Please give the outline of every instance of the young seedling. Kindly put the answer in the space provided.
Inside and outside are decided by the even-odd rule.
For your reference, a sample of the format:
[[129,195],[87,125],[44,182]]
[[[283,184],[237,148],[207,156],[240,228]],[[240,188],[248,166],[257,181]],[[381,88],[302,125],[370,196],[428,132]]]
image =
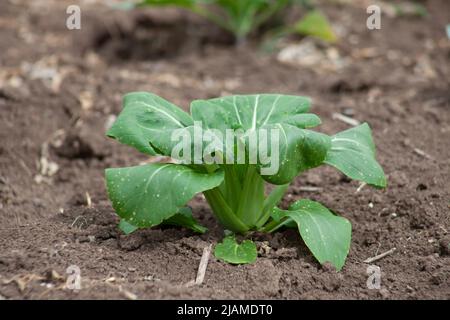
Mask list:
[[[306,97],[272,94],[238,95],[206,100],[196,100],[191,103],[190,115],[173,104],[151,93],[137,92],[125,95],[123,109],[107,135],[148,155],[162,155],[172,157],[174,163],[156,163],[124,168],[111,168],[106,170],[107,190],[114,209],[121,218],[119,227],[126,233],[142,228],[165,224],[184,226],[202,234],[206,229],[197,223],[186,205],[198,193],[203,193],[214,214],[225,229],[248,237],[254,231],[273,233],[282,227],[297,228],[305,244],[320,263],[331,262],[338,271],[342,268],[350,248],[351,224],[347,219],[336,215],[317,202],[303,199],[295,202],[286,210],[280,210],[277,206],[291,182],[303,171],[326,164],[333,166],[349,177],[377,187],[386,187],[386,180],[382,169],[375,159],[375,149],[369,126],[364,124],[330,136],[309,129],[322,123],[316,115],[309,113],[310,101]],[[256,247],[249,239],[238,245],[233,234],[215,248],[215,256],[231,263],[250,263],[256,259]],[[266,184],[273,185],[270,192],[266,192]]]

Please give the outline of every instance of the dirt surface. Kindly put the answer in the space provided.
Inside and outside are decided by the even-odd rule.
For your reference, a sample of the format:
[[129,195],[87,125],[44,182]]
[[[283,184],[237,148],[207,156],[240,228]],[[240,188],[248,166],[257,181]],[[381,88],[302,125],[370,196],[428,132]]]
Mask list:
[[[162,298],[389,299],[450,299],[450,82],[450,43],[445,34],[445,25],[450,22],[450,3],[444,0],[422,1],[429,13],[427,17],[391,17],[383,14],[381,30],[370,31],[366,27],[365,1],[325,3],[321,6],[338,30],[341,40],[333,46],[313,41],[313,45],[323,57],[313,64],[261,50],[254,41],[240,47],[232,46],[229,36],[200,19],[175,10],[127,12],[115,11],[96,1],[79,1],[82,11],[82,29],[69,31],[65,26],[66,6],[78,1],[33,1],[5,0],[0,2],[0,299]],[[315,169],[299,176],[285,197],[283,205],[304,197],[317,200],[350,220],[353,226],[352,246],[344,269],[340,272],[316,263],[294,230],[288,230],[272,235],[253,235],[260,249],[257,263],[234,267],[211,258],[203,285],[193,286],[203,248],[220,240],[223,234],[201,194],[190,203],[197,218],[210,229],[208,233],[199,236],[188,230],[171,228],[143,230],[129,236],[122,235],[116,227],[117,219],[106,197],[103,173],[105,168],[139,164],[148,158],[103,136],[106,129],[121,109],[121,95],[138,90],[151,91],[187,109],[191,100],[235,93],[273,92],[312,96],[314,110],[323,120],[320,130],[329,134],[348,128],[348,124],[333,118],[333,114],[340,113],[371,124],[378,151],[377,157],[388,176],[388,189],[378,190],[365,186],[357,192],[360,183],[346,179],[330,167]],[[373,263],[381,268],[381,290],[369,290],[366,259],[393,248],[395,252]],[[67,267],[77,265],[81,271],[82,289],[74,292],[66,287]],[[282,41],[279,50],[304,43],[308,39],[293,38]]]

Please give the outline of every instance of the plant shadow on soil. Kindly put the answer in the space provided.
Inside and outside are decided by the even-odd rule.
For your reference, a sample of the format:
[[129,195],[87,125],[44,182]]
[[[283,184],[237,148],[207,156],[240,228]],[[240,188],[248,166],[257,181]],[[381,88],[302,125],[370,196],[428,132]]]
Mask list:
[[[450,298],[449,211],[450,187],[450,96],[448,90],[450,48],[443,32],[450,3],[436,0],[426,2],[431,18],[385,18],[383,29],[375,33],[365,30],[366,9],[353,5],[343,8],[328,3],[323,8],[329,17],[348,32],[335,47],[352,62],[340,70],[284,64],[278,61],[275,54],[264,54],[252,43],[236,49],[229,37],[200,19],[171,9],[163,15],[156,12],[115,12],[94,1],[84,12],[82,32],[70,32],[60,22],[59,12],[64,12],[67,1],[55,1],[43,11],[43,2],[36,1],[35,7],[7,2],[0,3],[0,39],[0,142],[0,298],[95,298],[211,298],[348,299]],[[358,192],[359,183],[347,179],[330,167],[311,170],[294,181],[282,203],[283,208],[301,197],[316,200],[351,220],[353,227],[352,247],[344,269],[338,273],[328,265],[321,266],[315,261],[294,230],[284,230],[273,235],[254,234],[259,252],[258,260],[252,265],[230,266],[211,257],[204,282],[201,286],[192,286],[204,247],[221,239],[224,231],[217,224],[201,195],[197,196],[189,203],[195,215],[210,230],[202,236],[181,228],[154,228],[126,236],[117,229],[118,220],[106,197],[103,173],[105,168],[136,165],[149,159],[104,137],[105,129],[121,109],[121,98],[124,93],[138,90],[151,91],[187,109],[190,100],[234,93],[275,92],[312,96],[314,110],[323,120],[320,130],[329,134],[348,128],[347,124],[333,119],[333,114],[342,113],[371,125],[377,146],[377,157],[387,174],[389,185],[385,191],[364,187]],[[398,250],[376,263],[382,270],[381,290],[367,289],[367,265],[362,261],[394,247]],[[74,292],[64,286],[70,264],[81,269],[82,289]]]

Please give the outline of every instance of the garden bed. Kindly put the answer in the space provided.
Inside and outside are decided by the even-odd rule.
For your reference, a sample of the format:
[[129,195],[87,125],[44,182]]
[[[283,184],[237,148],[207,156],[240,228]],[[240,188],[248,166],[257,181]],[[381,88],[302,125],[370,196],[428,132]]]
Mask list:
[[[0,8],[0,298],[178,298],[349,299],[450,298],[450,116],[449,67],[450,43],[444,31],[450,8],[448,1],[425,1],[429,17],[382,17],[382,30],[367,30],[365,6],[354,4],[320,6],[342,33],[341,40],[333,46],[314,43],[325,58],[309,66],[290,60],[281,62],[276,53],[264,53],[253,40],[238,47],[232,45],[229,36],[200,19],[175,10],[130,12],[117,12],[97,3],[82,5],[82,29],[70,31],[64,25],[66,1],[2,1]],[[125,236],[117,228],[118,220],[106,196],[104,178],[104,168],[135,165],[149,158],[104,137],[104,133],[121,109],[121,98],[124,93],[140,90],[153,92],[186,109],[191,100],[237,93],[269,92],[310,96],[313,100],[313,109],[323,120],[320,131],[330,134],[349,128],[349,124],[335,118],[340,114],[371,125],[377,147],[377,157],[388,178],[388,188],[380,191],[349,180],[332,168],[320,167],[298,177],[283,200],[284,206],[298,199],[309,198],[319,201],[350,220],[353,226],[351,249],[345,267],[339,273],[328,265],[320,266],[311,256],[295,231],[288,230],[272,235],[252,235],[259,248],[258,261],[249,265],[232,266],[210,257],[203,285],[192,285],[204,247],[221,240],[223,235],[204,199],[199,195],[190,202],[194,214],[210,231],[201,236],[185,229],[164,227],[144,230]],[[381,290],[369,289],[366,259],[395,248],[394,252],[373,263],[381,268]],[[75,264],[81,269],[82,287],[78,292],[64,288],[67,267]],[[291,39],[281,47],[304,43],[299,39]]]

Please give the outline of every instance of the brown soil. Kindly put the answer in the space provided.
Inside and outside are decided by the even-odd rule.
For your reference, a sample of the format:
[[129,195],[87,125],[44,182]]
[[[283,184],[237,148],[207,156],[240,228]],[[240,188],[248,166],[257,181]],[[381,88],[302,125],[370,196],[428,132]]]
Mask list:
[[[450,113],[449,68],[450,46],[443,27],[449,22],[450,2],[442,0],[423,1],[430,14],[424,18],[383,16],[381,31],[368,31],[365,26],[365,7],[355,0],[352,5],[325,4],[322,8],[345,35],[334,48],[351,63],[336,71],[320,66],[313,68],[282,64],[274,54],[263,53],[254,43],[236,48],[230,44],[229,36],[200,19],[174,10],[159,12],[116,12],[99,3],[82,4],[82,30],[68,31],[64,24],[66,6],[74,1],[9,1],[0,1],[0,298],[154,298],[399,299],[450,298]],[[315,262],[294,231],[288,230],[272,235],[254,236],[262,251],[253,265],[232,266],[211,258],[202,286],[186,285],[195,278],[203,248],[222,239],[222,231],[200,195],[191,202],[194,214],[211,230],[204,235],[173,228],[142,230],[125,237],[116,228],[117,220],[105,194],[103,170],[108,167],[134,165],[146,160],[145,156],[104,137],[105,127],[121,109],[121,95],[136,90],[152,91],[187,109],[191,99],[213,97],[230,93],[275,92],[312,96],[315,110],[323,120],[322,131],[330,134],[348,128],[347,124],[332,118],[333,113],[340,112],[370,123],[376,140],[379,160],[388,176],[389,186],[385,191],[365,187],[356,193],[359,183],[345,179],[341,174],[328,167],[313,170],[299,177],[290,189],[283,205],[305,196],[319,201],[352,221],[354,231],[351,250],[345,268],[340,273]],[[368,290],[365,259],[395,247],[397,251],[374,263],[382,269],[381,290]],[[76,293],[63,287],[69,265],[80,266],[83,288]],[[305,192],[300,186],[322,187],[321,192]]]

